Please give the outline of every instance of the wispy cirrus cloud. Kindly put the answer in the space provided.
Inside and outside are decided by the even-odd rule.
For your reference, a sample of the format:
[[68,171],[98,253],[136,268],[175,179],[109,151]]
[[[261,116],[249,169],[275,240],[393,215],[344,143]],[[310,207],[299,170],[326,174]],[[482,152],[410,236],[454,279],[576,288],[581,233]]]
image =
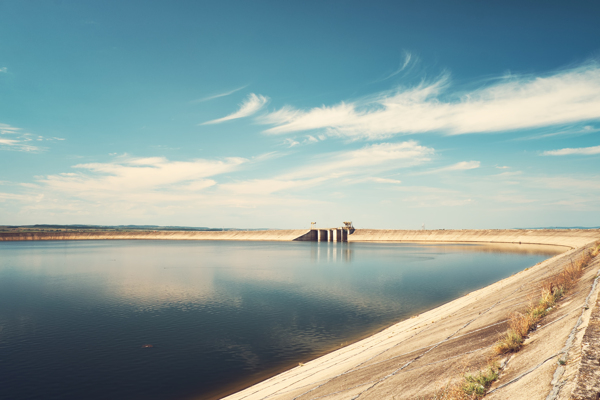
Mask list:
[[319,142],[319,139],[311,135],[307,135],[304,139],[300,139],[296,140],[296,138],[288,138],[284,139],[283,144],[284,145],[290,148],[293,147],[300,145],[311,144]]
[[0,69],[0,73],[7,73],[7,67],[1,67]]
[[108,197],[118,197],[125,200],[133,194],[138,200],[146,198],[146,202],[161,201],[168,197],[173,192],[184,193],[198,191],[214,185],[216,182],[209,177],[233,171],[248,160],[241,158],[229,158],[222,160],[211,160],[199,159],[191,161],[171,161],[162,157],[152,157],[150,158],[129,158],[108,163],[95,163],[79,164],[72,167],[78,172],[71,172],[48,176],[38,179],[38,183],[42,184],[48,189],[56,191],[67,192],[77,197],[89,199],[100,199]]
[[384,81],[393,77],[405,70],[410,63],[412,58],[413,58],[411,53],[405,51],[404,54],[404,58],[397,69],[383,78],[376,81],[374,82],[379,82]]
[[259,179],[221,184],[220,188],[236,194],[265,194],[279,192],[285,190],[297,190],[324,184],[344,177],[344,184],[354,184],[369,181],[399,184],[399,180],[380,178],[373,178],[373,176],[384,172],[418,165],[429,161],[435,150],[425,146],[419,145],[415,140],[398,143],[383,143],[366,146],[360,149],[327,153],[307,159],[306,163],[289,171],[267,179]]
[[462,171],[467,170],[476,169],[480,167],[480,161],[463,161],[444,167],[416,173],[416,175],[433,174],[455,171]]
[[268,98],[264,96],[251,93],[246,100],[244,100],[237,111],[222,118],[217,119],[205,122],[200,125],[216,124],[236,119],[250,116],[254,114],[264,106],[268,102]]
[[548,133],[539,134],[530,136],[525,136],[512,139],[514,141],[521,141],[536,140],[559,136],[580,136],[589,134],[594,133],[600,131],[600,130],[591,125],[587,125],[580,128],[578,127],[576,128],[570,127],[560,130]]
[[0,202],[7,200],[10,200],[24,202],[39,202],[43,200],[44,196],[43,194],[34,195],[7,193],[0,192]]
[[7,150],[27,152],[37,152],[45,149],[44,148],[31,144],[33,143],[47,141],[63,141],[63,138],[53,137],[46,137],[25,132],[20,128],[5,124],[0,123],[0,150]]
[[[40,148],[31,144],[34,140],[31,134],[22,132],[23,129],[0,123],[0,150],[8,150],[28,152],[36,152],[40,150]],[[8,135],[11,135],[9,139]]]
[[249,85],[245,85],[229,91],[228,91],[209,96],[197,99],[192,101],[192,103],[198,103],[208,101],[219,98],[228,96],[241,90],[245,89]]
[[424,82],[414,87],[385,91],[364,99],[305,110],[297,109],[291,106],[286,106],[257,119],[261,123],[272,126],[264,132],[275,134],[314,130],[323,130],[327,135],[353,138],[380,139],[397,135],[430,132],[438,132],[450,135],[493,132],[540,127],[600,119],[600,67],[596,62],[545,76],[511,76],[494,80],[492,84],[468,92],[453,90],[449,76],[445,75],[432,82]]
[[592,146],[594,147],[574,148],[565,148],[556,150],[544,151],[541,155],[548,156],[554,156],[577,155],[593,155],[600,154],[600,146]]
[[368,177],[370,178],[365,178],[364,181],[368,182],[372,182],[384,184],[392,184],[397,185],[402,183],[400,180],[388,178],[374,177]]
[[325,176],[336,177],[348,175],[371,175],[375,173],[418,165],[430,160],[435,151],[434,149],[421,145],[417,142],[412,140],[398,143],[384,143],[369,145],[356,150],[344,151],[323,154],[312,159],[310,163],[284,175],[290,178],[301,178],[319,176]]

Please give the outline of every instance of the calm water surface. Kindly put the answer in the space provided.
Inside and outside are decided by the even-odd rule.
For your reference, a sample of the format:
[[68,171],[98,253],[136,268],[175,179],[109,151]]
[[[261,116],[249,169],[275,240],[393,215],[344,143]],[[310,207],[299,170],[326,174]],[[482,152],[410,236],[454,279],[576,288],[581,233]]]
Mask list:
[[203,399],[226,393],[364,336],[400,320],[508,276],[558,253],[554,248],[515,246],[386,244],[364,243],[149,241],[56,241],[48,242],[0,242],[0,399]]

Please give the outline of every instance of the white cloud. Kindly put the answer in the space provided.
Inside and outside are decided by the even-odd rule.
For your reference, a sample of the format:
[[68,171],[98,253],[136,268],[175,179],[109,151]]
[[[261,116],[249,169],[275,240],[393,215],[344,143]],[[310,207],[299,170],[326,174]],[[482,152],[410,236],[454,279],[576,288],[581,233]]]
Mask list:
[[370,180],[377,183],[382,183],[397,184],[401,184],[401,181],[399,180],[387,178],[383,178],[373,177],[368,179]]
[[70,193],[78,197],[95,200],[108,197],[117,197],[123,200],[127,198],[134,198],[138,201],[149,202],[160,202],[177,196],[181,193],[199,191],[214,185],[217,182],[206,178],[233,171],[247,160],[240,158],[229,158],[221,160],[170,161],[161,157],[152,157],[148,158],[135,158],[108,163],[93,163],[74,165],[80,172],[45,176],[37,181],[46,187],[53,190]]
[[[28,142],[37,141],[53,141],[55,140],[62,141],[66,139],[55,137],[49,138],[39,135],[34,135],[29,133],[23,132],[21,128],[16,127],[6,124],[0,123],[0,150],[8,150],[28,152],[36,152],[42,150],[42,148],[28,144]],[[12,135],[10,139],[4,135]]]
[[400,181],[382,178],[373,178],[372,175],[383,172],[413,166],[429,161],[434,149],[423,146],[414,141],[408,141],[400,143],[384,143],[366,146],[361,149],[328,153],[308,159],[306,163],[290,171],[268,179],[260,179],[236,182],[219,185],[221,189],[238,194],[268,194],[288,190],[296,190],[323,184],[339,178],[355,177],[343,182],[354,184],[370,180],[381,183],[400,183]]
[[452,135],[460,134],[494,132],[547,126],[600,119],[600,68],[598,64],[593,63],[546,76],[535,77],[527,76],[510,76],[495,80],[493,84],[468,92],[451,91],[450,78],[446,75],[431,83],[424,82],[417,86],[378,93],[374,96],[360,100],[319,107],[308,110],[300,110],[287,105],[258,119],[260,123],[275,125],[264,132],[276,134],[320,129],[329,135],[356,138],[378,139],[400,134],[410,134],[437,131]]
[[419,145],[415,140],[398,143],[385,143],[370,145],[356,150],[328,153],[315,158],[309,163],[294,171],[283,175],[291,179],[321,176],[337,177],[348,175],[373,175],[373,173],[418,165],[430,160],[430,156],[434,154],[434,149]]
[[292,190],[310,187],[320,184],[329,179],[325,177],[319,177],[301,180],[287,179],[283,177],[276,177],[271,179],[255,179],[230,183],[220,184],[219,188],[227,192],[234,193],[237,195],[258,195],[263,196],[272,194],[276,192],[281,192],[287,190]]
[[551,137],[560,136],[578,136],[585,135],[596,132],[600,131],[600,129],[597,129],[590,125],[587,125],[582,128],[570,126],[564,129],[548,133],[529,136],[525,136],[512,139],[512,140],[517,141],[537,140]]
[[402,192],[416,193],[416,195],[403,197],[402,201],[406,203],[409,207],[416,208],[427,208],[450,207],[455,207],[473,204],[474,202],[468,195],[454,190],[441,190],[437,188],[423,187],[397,187]]
[[7,73],[7,67],[3,67],[1,68],[0,69],[0,73]]
[[5,134],[17,134],[22,129],[15,127],[11,126],[7,124],[0,123],[0,134],[4,135]]
[[192,101],[192,103],[204,102],[207,101],[227,96],[239,91],[247,87],[249,85],[245,85],[235,89],[221,93],[215,95],[209,96]]
[[20,144],[18,140],[10,139],[1,138],[0,136],[0,144],[9,145],[9,146],[14,145]]
[[32,140],[27,138],[9,139],[0,137],[0,150],[10,150],[28,152],[35,152],[40,150],[39,147],[26,144],[24,143]]
[[409,64],[412,58],[412,57],[411,53],[405,51],[404,55],[404,59],[396,70],[387,76],[382,79],[379,80],[375,82],[378,82],[383,81],[389,79],[403,71],[404,71]]
[[251,93],[248,97],[240,106],[239,110],[225,117],[205,122],[201,125],[211,124],[215,124],[220,123],[231,120],[251,116],[259,110],[268,102],[268,98],[264,96]]
[[289,147],[289,148],[294,147],[300,145],[304,145],[316,143],[320,141],[321,140],[311,135],[306,135],[304,139],[300,140],[302,139],[296,140],[295,136],[294,138],[286,138],[283,143],[283,145],[285,145]]
[[475,169],[480,167],[480,161],[463,161],[452,165],[440,168],[422,172],[416,174],[419,175],[428,174],[443,173],[441,172],[459,171]]
[[286,138],[283,144],[291,148],[292,147],[296,146],[300,144],[301,143],[295,140],[290,138]]
[[10,193],[6,193],[0,192],[0,201],[11,200],[15,201],[31,203],[32,202],[38,203],[42,201],[44,197],[44,195],[43,194],[33,195],[29,195]]
[[517,176],[522,175],[522,171],[508,171],[497,174],[491,176],[495,177],[499,177],[501,178],[512,177],[510,178]]
[[592,146],[594,147],[576,148],[565,148],[557,150],[545,151],[541,155],[552,156],[575,155],[591,155],[600,154],[600,146]]

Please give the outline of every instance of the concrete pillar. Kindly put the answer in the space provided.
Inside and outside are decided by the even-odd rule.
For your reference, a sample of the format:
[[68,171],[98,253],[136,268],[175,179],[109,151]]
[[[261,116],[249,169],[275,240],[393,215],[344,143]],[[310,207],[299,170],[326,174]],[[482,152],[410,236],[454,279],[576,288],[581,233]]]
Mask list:
[[331,242],[333,241],[333,231],[334,230],[330,229],[328,231],[328,241]]
[[319,231],[318,229],[318,241],[321,242],[325,242],[329,241],[329,230],[324,229],[320,229]]
[[348,242],[349,241],[350,229],[344,229],[345,231],[346,240],[344,241]]
[[337,229],[332,229],[332,241],[334,242],[338,242],[338,234]]

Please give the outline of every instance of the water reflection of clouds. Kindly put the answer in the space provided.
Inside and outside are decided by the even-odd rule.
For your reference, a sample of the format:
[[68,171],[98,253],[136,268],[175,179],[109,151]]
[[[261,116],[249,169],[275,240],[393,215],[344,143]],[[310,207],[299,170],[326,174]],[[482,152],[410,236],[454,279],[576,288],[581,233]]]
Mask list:
[[[389,279],[384,270],[380,272],[377,257],[394,257],[404,264],[435,258],[437,254],[454,253],[514,253],[526,255],[554,255],[561,251],[559,247],[501,244],[485,245],[365,243],[313,243],[255,244],[203,243],[197,246],[175,242],[149,243],[104,242],[100,246],[96,243],[71,244],[60,248],[45,245],[37,252],[26,252],[23,273],[29,272],[37,277],[45,277],[48,286],[64,291],[83,292],[99,301],[122,302],[144,311],[172,307],[185,310],[212,303],[226,304],[231,307],[241,306],[244,287],[255,290],[272,289],[320,299],[324,301],[350,305],[361,309],[386,310],[391,306],[385,292],[380,289],[381,280]],[[367,274],[347,273],[344,266],[362,262],[370,253],[375,259]],[[402,280],[402,271],[399,266],[394,275],[396,283]]]

